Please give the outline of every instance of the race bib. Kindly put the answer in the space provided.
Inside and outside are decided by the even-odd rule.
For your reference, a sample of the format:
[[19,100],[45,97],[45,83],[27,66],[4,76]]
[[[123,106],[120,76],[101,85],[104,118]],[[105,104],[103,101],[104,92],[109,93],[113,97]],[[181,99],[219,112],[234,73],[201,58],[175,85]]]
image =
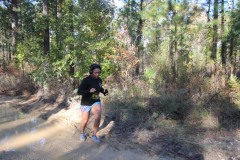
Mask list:
[[96,100],[100,98],[99,93],[93,93],[92,95],[92,99]]

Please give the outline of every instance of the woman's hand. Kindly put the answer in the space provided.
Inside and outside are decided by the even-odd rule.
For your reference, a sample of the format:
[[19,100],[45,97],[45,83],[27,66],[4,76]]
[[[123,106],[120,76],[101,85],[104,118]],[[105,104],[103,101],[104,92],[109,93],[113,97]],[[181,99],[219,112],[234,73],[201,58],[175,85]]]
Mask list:
[[106,89],[104,89],[104,93],[103,91],[104,96],[108,95],[108,90]]
[[91,88],[90,91],[90,93],[92,93],[96,91],[96,89],[95,88]]

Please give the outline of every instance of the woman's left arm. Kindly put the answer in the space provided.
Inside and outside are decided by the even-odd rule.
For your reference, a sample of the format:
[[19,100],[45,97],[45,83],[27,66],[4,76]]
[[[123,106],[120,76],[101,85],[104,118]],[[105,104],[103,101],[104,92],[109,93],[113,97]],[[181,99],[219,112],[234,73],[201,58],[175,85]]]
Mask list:
[[[102,85],[100,91],[100,92],[104,94],[104,96],[108,95],[108,90],[103,88]],[[102,82],[101,81],[101,83],[102,83]]]

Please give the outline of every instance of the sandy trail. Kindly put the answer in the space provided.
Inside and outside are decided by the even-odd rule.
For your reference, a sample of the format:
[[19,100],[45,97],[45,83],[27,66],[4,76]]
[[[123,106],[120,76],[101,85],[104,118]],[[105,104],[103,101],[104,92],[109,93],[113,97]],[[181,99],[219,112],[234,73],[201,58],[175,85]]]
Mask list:
[[[27,114],[20,112],[19,107],[16,106],[34,105],[34,101],[27,101],[18,97],[14,97],[0,96],[0,159],[9,160],[15,159],[22,160],[55,160],[53,159],[62,160],[112,160],[154,160],[161,159],[155,155],[151,155],[140,149],[134,146],[130,147],[125,141],[118,140],[117,137],[106,136],[101,139],[101,143],[96,145],[89,136],[85,142],[80,142],[79,137],[79,132],[77,126],[81,116],[76,104],[71,105],[68,109],[60,109],[55,113],[48,117],[48,120],[41,119],[37,113],[49,110],[49,107],[45,107],[45,110],[38,110],[33,114]],[[109,125],[101,130],[99,135],[108,135],[111,129],[112,122]],[[41,108],[41,105],[45,105],[43,101],[42,103],[35,103],[40,106],[36,108]]]

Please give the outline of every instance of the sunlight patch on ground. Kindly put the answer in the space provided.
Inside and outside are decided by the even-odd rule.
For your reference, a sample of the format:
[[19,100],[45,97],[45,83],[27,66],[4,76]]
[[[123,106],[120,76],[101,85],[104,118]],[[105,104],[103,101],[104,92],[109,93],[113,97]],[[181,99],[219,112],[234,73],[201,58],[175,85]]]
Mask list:
[[29,120],[29,118],[25,118],[27,119],[20,119],[16,122],[17,121],[11,121],[2,123],[0,126],[0,131],[7,130],[18,127],[18,126],[26,124]]
[[6,138],[1,140],[0,143],[0,151],[4,151],[13,150],[29,145],[33,144],[34,143],[39,141],[43,141],[50,137],[52,137],[57,134],[57,133],[61,131],[61,127],[60,129],[57,125],[52,125],[45,128],[43,128],[36,130],[32,130],[32,131],[27,133],[23,133],[19,135],[15,135],[11,137],[6,137]]
[[21,102],[18,104],[23,105],[24,105],[32,103],[36,103],[41,99],[37,97],[33,97],[31,98],[30,98],[26,101]]
[[7,105],[9,105],[17,103],[21,100],[18,99],[14,99],[10,100],[6,100],[3,102]]

